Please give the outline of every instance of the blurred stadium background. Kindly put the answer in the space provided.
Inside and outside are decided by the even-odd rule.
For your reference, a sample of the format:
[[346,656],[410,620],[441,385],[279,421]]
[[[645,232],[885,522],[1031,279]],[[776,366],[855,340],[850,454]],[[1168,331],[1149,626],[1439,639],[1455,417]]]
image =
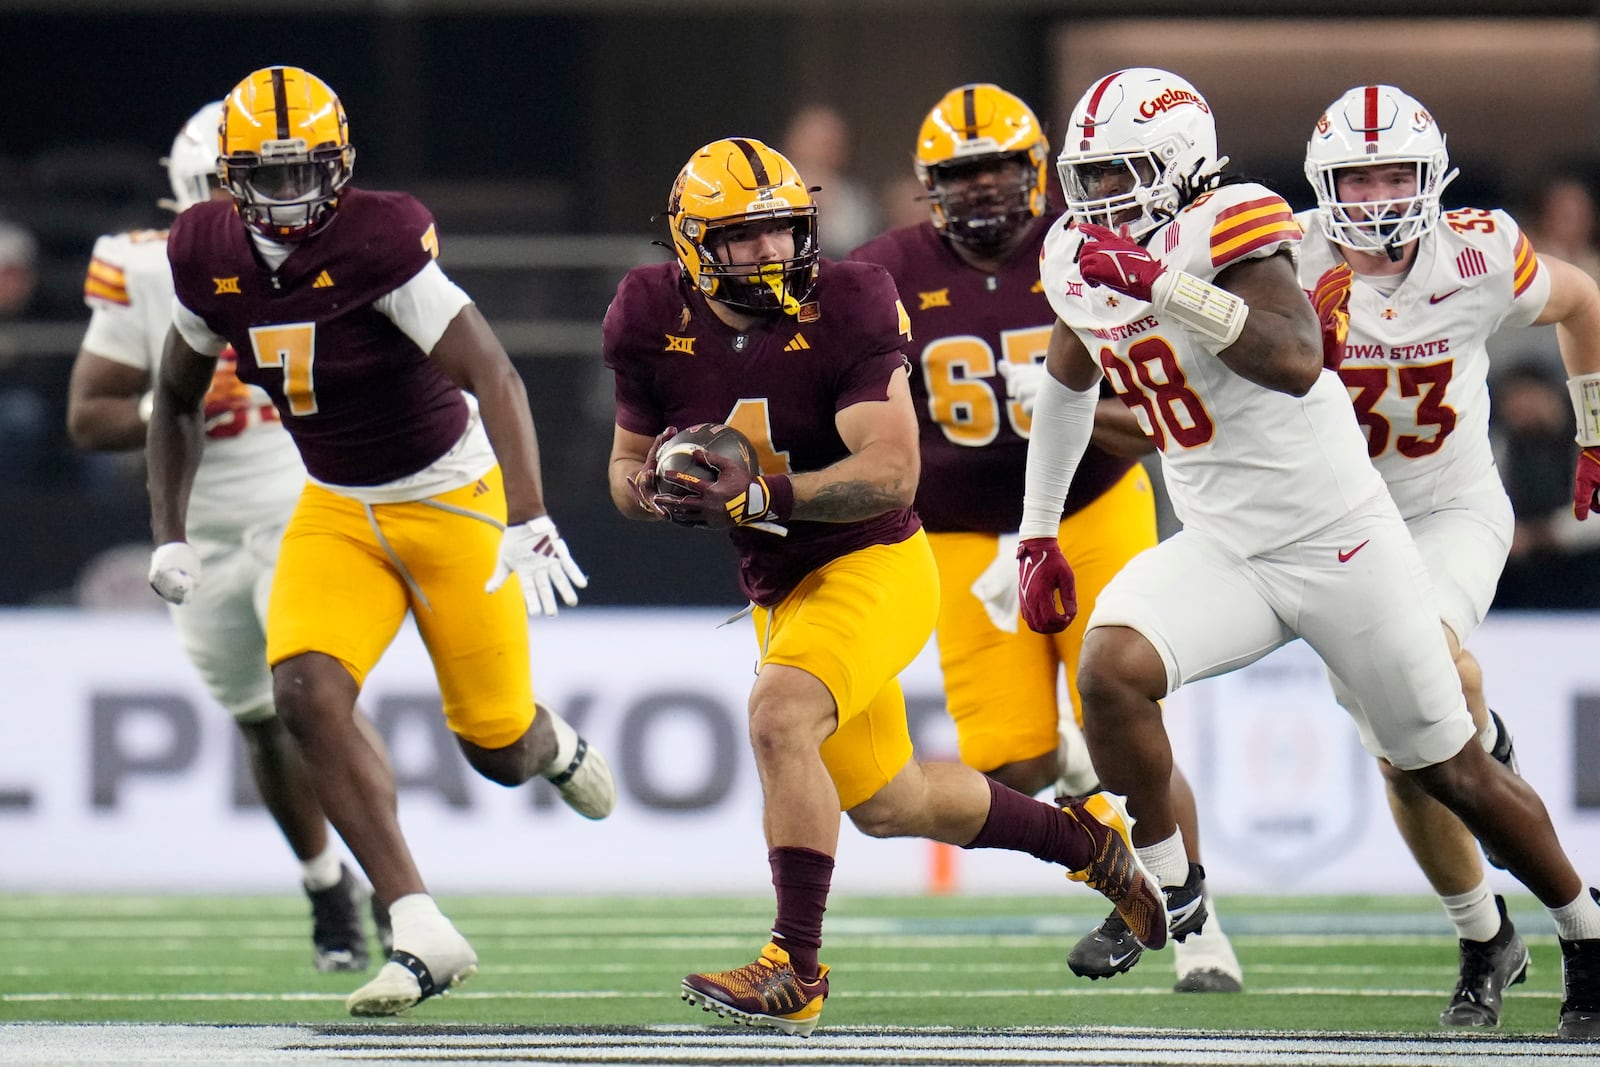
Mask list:
[[[681,161],[699,143],[734,132],[758,136],[800,157],[789,122],[808,105],[831,106],[847,125],[850,156],[835,177],[800,168],[822,191],[824,241],[830,240],[829,188],[864,188],[880,225],[921,211],[906,186],[915,126],[944,90],[966,81],[993,80],[1032,100],[1053,131],[1091,78],[1122,65],[1151,64],[1180,71],[1210,97],[1233,169],[1264,177],[1297,207],[1310,206],[1300,152],[1319,109],[1354,83],[1392,80],[1434,109],[1462,173],[1448,201],[1530,212],[1548,175],[1571,170],[1592,184],[1600,141],[1600,27],[1594,2],[1194,2],[1054,0],[816,0],[788,6],[714,0],[284,0],[270,7],[234,0],[3,0],[1,7],[0,217],[34,235],[36,288],[0,322],[0,650],[0,887],[182,888],[200,868],[213,888],[276,890],[289,863],[249,794],[225,720],[208,705],[145,584],[146,508],[139,458],[75,454],[63,430],[67,375],[85,323],[80,279],[96,234],[161,223],[162,156],[181,121],[253,68],[280,61],[308,67],[342,94],[358,149],[357,184],[414,191],[439,217],[444,267],[477,298],[526,378],[540,430],[551,509],[592,580],[582,608],[534,631],[541,684],[620,751],[635,815],[593,856],[552,881],[491,845],[533,816],[564,842],[567,826],[546,795],[510,802],[433,758],[426,665],[408,644],[392,653],[370,696],[392,731],[424,852],[467,854],[439,876],[454,888],[627,888],[629,849],[674,827],[759,838],[740,710],[750,668],[746,631],[712,625],[741,606],[720,539],[626,523],[610,509],[603,470],[611,435],[609,379],[598,358],[601,316],[623,272],[662,255],[653,218]],[[1327,891],[1311,873],[1335,869],[1338,890],[1423,892],[1387,823],[1377,782],[1311,664],[1292,656],[1216,692],[1196,692],[1180,733],[1216,821],[1219,891]],[[1569,431],[1542,460],[1517,466],[1520,518],[1556,529],[1544,548],[1515,559],[1481,645],[1493,700],[1514,718],[1525,766],[1563,818],[1563,832],[1600,841],[1600,668],[1600,567],[1594,547],[1559,524],[1570,480]],[[962,887],[931,856],[869,845],[879,858],[861,888]],[[909,686],[924,745],[947,752],[936,672],[926,654]],[[716,650],[703,676],[660,682],[668,635],[687,632]],[[1552,338],[1534,333],[1503,338],[1506,365],[1551,374]],[[737,887],[761,892],[765,871],[733,859]],[[710,866],[680,878],[683,889],[723,875]],[[1574,850],[1600,876],[1600,849]],[[106,857],[146,855],[137,872]]]
[[[749,631],[716,625],[741,605],[720,539],[624,523],[610,509],[603,472],[611,435],[609,380],[598,358],[601,316],[624,270],[661,257],[653,215],[686,154],[714,136],[752,134],[802,158],[794,116],[820,104],[844,121],[849,158],[800,169],[823,188],[823,239],[845,251],[845,189],[853,183],[879,225],[919,216],[908,181],[915,125],[947,88],[993,80],[1031,100],[1053,134],[1092,77],[1124,65],[1164,65],[1191,79],[1215,105],[1223,152],[1305,208],[1300,152],[1319,109],[1352,84],[1394,81],[1433,108],[1462,172],[1446,205],[1509,206],[1527,224],[1549,177],[1574,174],[1592,206],[1600,147],[1600,6],[1592,0],[1117,0],[277,0],[0,0],[0,541],[0,946],[0,1020],[327,1023],[314,1039],[286,1030],[291,1052],[406,1039],[341,1028],[343,977],[309,975],[292,861],[253,794],[233,729],[201,690],[144,578],[148,534],[140,458],[75,454],[63,429],[68,373],[87,315],[78,293],[96,235],[163,223],[161,157],[182,120],[256,66],[292,62],[323,76],[345,99],[358,149],[357,184],[414,191],[439,217],[443,263],[483,307],[526,379],[541,434],[550,506],[592,581],[581,608],[532,630],[539,689],[607,749],[623,788],[617,816],[593,827],[567,813],[544,786],[507,793],[472,777],[441,733],[436,695],[414,633],[403,634],[362,698],[394,748],[407,827],[424,870],[489,957],[475,991],[421,1012],[425,1024],[522,1041],[526,1024],[681,1026],[675,976],[758,936],[766,914],[757,786],[743,738]],[[1560,968],[1543,909],[1515,896],[1512,911],[1535,947],[1535,976],[1509,999],[1504,1041],[1264,1052],[1227,1035],[1247,1029],[1429,1031],[1455,971],[1454,938],[1389,822],[1379,781],[1306,650],[1294,646],[1235,677],[1193,687],[1171,703],[1175,742],[1201,797],[1209,865],[1255,994],[1238,1007],[1170,997],[1167,961],[1087,991],[1061,966],[1066,947],[1101,914],[1093,898],[1073,893],[1054,914],[1061,881],[1035,864],[844,835],[830,949],[858,983],[829,1008],[831,1025],[1073,1026],[1051,1046],[1062,1062],[1184,1062],[1201,1047],[1117,1030],[1150,1020],[1214,1032],[1206,1062],[1580,1062],[1582,1050],[1509,1044],[1551,1028]],[[1582,869],[1600,877],[1600,532],[1562,522],[1571,480],[1570,426],[1528,430],[1497,418],[1495,433],[1526,539],[1476,646],[1524,761]],[[1498,380],[1561,390],[1552,337],[1534,330],[1498,339]],[[931,649],[905,678],[918,748],[936,756],[952,749]],[[100,1047],[78,1030],[55,1036],[0,1027],[0,1061],[64,1062]],[[807,1062],[865,1054],[848,1032]],[[682,674],[672,646],[681,641],[702,665]],[[194,1061],[220,1062],[211,1036]]]

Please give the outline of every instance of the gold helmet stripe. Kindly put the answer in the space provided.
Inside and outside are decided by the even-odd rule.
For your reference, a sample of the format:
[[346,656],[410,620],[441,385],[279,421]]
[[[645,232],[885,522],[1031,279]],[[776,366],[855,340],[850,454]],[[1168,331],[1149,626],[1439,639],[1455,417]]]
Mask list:
[[271,71],[271,76],[278,140],[287,140],[290,136],[289,114],[285,86],[284,69],[275,67]]
[[976,111],[976,86],[969,86],[964,89],[963,96],[963,122],[964,126],[963,135],[968,141],[978,137],[978,121]]
[[758,188],[765,187],[773,184],[768,175],[765,165],[756,149],[747,140],[740,138],[734,138],[730,141],[739,148],[744,155],[751,170],[754,181]]

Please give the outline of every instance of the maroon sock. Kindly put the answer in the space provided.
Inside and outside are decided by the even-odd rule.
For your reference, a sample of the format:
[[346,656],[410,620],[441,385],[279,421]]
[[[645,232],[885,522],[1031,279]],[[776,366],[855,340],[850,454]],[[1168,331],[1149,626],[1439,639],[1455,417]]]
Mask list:
[[965,848],[996,848],[1024,852],[1075,871],[1086,867],[1092,860],[1092,842],[1087,833],[1059,808],[1028,797],[991,779],[987,779],[991,798],[987,819],[978,834]]
[[822,926],[835,860],[822,852],[800,847],[777,847],[769,850],[769,860],[777,902],[777,913],[773,931],[774,941],[787,951],[796,973],[801,979],[812,980],[817,977]]

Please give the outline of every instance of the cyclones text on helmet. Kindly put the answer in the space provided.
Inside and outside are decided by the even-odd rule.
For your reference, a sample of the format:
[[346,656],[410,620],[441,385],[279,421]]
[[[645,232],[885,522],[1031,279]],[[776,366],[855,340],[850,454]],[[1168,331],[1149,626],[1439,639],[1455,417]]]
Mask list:
[[993,84],[967,84],[949,91],[927,115],[919,132],[914,158],[915,174],[930,194],[933,225],[947,236],[982,253],[997,250],[1030,221],[1043,213],[1047,196],[1046,175],[1048,144],[1035,114],[1020,98]]
[[339,192],[350,176],[356,150],[349,142],[347,118],[336,93],[317,77],[297,67],[268,67],[249,74],[226,96],[219,131],[219,174],[246,223],[262,235],[277,241],[297,241],[316,233],[331,221]]
[[1057,165],[1070,213],[1076,222],[1099,224],[1139,239],[1167,220],[1228,161],[1217,155],[1214,117],[1208,103],[1189,82],[1174,74],[1156,68],[1129,68],[1098,79],[1072,109]]
[[[1318,120],[1308,143],[1304,173],[1315,191],[1326,234],[1331,241],[1357,251],[1386,254],[1397,260],[1402,249],[1434,228],[1440,219],[1442,191],[1459,173],[1449,167],[1445,138],[1428,110],[1410,95],[1390,85],[1369,85],[1351,89],[1331,104]],[[1341,199],[1337,184],[1341,171],[1393,163],[1415,167],[1415,196],[1352,202]]]
[[159,161],[167,170],[174,199],[158,201],[160,205],[177,213],[210,198],[212,189],[219,187],[217,141],[223,106],[222,101],[214,101],[205,105],[187,120],[174,139],[169,155]]
[[[668,205],[668,220],[673,248],[690,283],[706,297],[743,311],[797,313],[814,287],[818,271],[816,207],[810,193],[788,159],[759,140],[735,137],[717,140],[699,148],[681,170],[673,186]],[[730,262],[727,253],[728,230],[775,220],[785,220],[794,237],[791,257],[771,263]]]

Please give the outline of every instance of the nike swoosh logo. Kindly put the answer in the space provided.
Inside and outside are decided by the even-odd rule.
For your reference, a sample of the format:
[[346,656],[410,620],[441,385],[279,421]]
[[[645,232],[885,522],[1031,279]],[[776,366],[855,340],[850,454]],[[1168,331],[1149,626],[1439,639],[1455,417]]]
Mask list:
[[1121,955],[1112,955],[1108,957],[1108,962],[1110,966],[1117,967],[1126,961],[1137,956],[1143,950],[1136,948]]
[[1198,896],[1183,906],[1169,910],[1169,927],[1175,928],[1195,913],[1203,904],[1203,897]]
[[1462,287],[1458,287],[1442,294],[1435,294],[1430,296],[1429,300],[1430,306],[1441,302],[1461,291]]
[[1354,548],[1347,551],[1341,550],[1337,552],[1338,561],[1342,564],[1348,562],[1357,553],[1369,543],[1371,539],[1364,541]]

